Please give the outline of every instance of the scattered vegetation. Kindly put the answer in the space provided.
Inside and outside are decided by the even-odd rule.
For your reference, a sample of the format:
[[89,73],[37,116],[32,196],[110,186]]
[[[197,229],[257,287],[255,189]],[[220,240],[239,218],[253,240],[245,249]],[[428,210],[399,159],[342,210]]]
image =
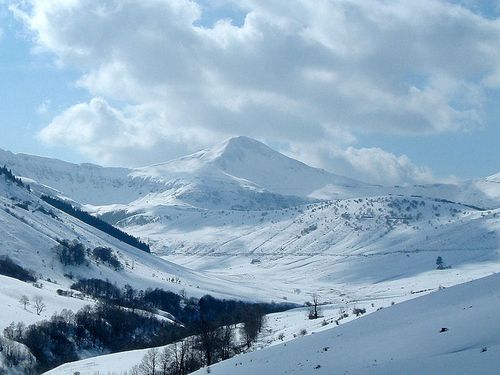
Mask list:
[[355,307],[354,309],[353,307],[352,313],[357,317],[366,313],[366,309],[364,308],[359,308]]
[[46,308],[46,306],[44,302],[43,303],[43,298],[40,296],[35,296],[33,301],[34,303],[35,310],[37,315],[40,315]]
[[[6,328],[7,334],[4,333],[5,337],[0,337],[0,354],[2,354],[3,362],[3,366],[0,366],[0,374],[21,373],[27,375],[32,375],[36,374],[35,369],[36,359],[24,345],[7,338],[8,330]],[[22,330],[24,327],[21,323],[17,326],[12,327],[13,332],[20,329]],[[19,371],[16,372],[11,372],[15,369]]]
[[436,260],[436,269],[441,270],[450,269],[451,267],[452,266],[447,266],[444,261],[442,257],[440,256],[438,256]]
[[84,264],[86,259],[85,248],[82,244],[75,240],[71,242],[66,240],[58,240],[59,244],[55,248],[56,253],[57,253],[62,264],[67,266],[72,265],[76,266]]
[[319,298],[318,296],[315,292],[312,296],[312,300],[311,302],[307,302],[306,305],[309,306],[308,318],[312,320],[314,319],[318,319],[320,317]]

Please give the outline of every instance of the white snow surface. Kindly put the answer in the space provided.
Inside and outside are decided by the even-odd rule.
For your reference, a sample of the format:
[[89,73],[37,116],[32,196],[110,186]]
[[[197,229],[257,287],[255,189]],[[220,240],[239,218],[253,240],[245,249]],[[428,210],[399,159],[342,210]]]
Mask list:
[[[498,374],[500,366],[500,317],[498,313],[500,306],[500,274],[489,277],[460,285],[384,309],[341,326],[266,349],[239,356],[211,367],[211,375],[287,374],[384,374]],[[205,374],[207,370],[203,369],[193,374]]]
[[[325,300],[336,302],[340,290],[352,300],[364,299],[367,295],[406,296],[413,290],[436,289],[443,273],[424,277],[435,268],[435,259],[440,254],[452,268],[445,282],[450,285],[486,275],[499,267],[498,251],[500,247],[499,175],[457,185],[430,185],[399,187],[372,186],[316,169],[282,155],[261,143],[246,137],[237,137],[192,155],[162,164],[133,170],[72,164],[50,159],[0,152],[0,164],[5,163],[18,175],[31,179],[36,191],[51,188],[79,203],[110,222],[151,244],[156,254],[185,268],[141,254],[127,262],[151,262],[144,270],[131,272],[133,277],[148,280],[141,285],[179,274],[190,275],[179,277],[187,280],[182,286],[214,292],[223,290],[227,282],[239,285],[229,287],[229,295],[304,302],[312,292],[321,292]],[[52,247],[56,236],[63,238],[94,238],[97,234],[76,220],[63,216],[71,228],[40,213],[13,206],[1,214],[8,218],[5,239],[25,244],[11,247],[15,259],[18,246],[27,249],[41,247],[46,251]],[[62,270],[51,270],[53,255],[32,266],[47,273],[46,277],[56,277]],[[99,267],[94,274],[116,278],[109,270]],[[13,212],[28,222],[28,227],[20,220],[14,221]],[[474,205],[492,207],[481,211]],[[334,197],[342,199],[314,201]],[[157,267],[167,267],[166,271],[159,271]],[[116,241],[106,237],[105,242]]]

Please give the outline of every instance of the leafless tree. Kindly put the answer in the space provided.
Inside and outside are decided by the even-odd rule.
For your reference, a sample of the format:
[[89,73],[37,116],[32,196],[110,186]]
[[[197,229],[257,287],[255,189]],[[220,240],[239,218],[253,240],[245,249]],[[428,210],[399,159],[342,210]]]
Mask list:
[[159,353],[158,349],[154,348],[148,351],[144,357],[139,367],[140,370],[142,375],[157,375],[157,368],[159,360]]
[[22,295],[20,299],[19,298],[19,302],[23,305],[25,311],[27,308],[27,307],[30,303],[29,299],[26,295]]
[[224,360],[229,359],[233,355],[234,347],[233,341],[234,335],[233,328],[228,325],[219,328],[220,332],[220,347],[221,359]]
[[159,362],[159,374],[164,375],[170,375],[171,373],[170,369],[171,371],[172,362],[170,350],[166,346],[163,351],[160,353]]
[[319,298],[317,294],[315,293],[313,293],[312,297],[312,301],[310,304],[310,310],[308,315],[309,319],[315,319],[319,318],[319,307],[318,309],[319,302]]
[[189,347],[191,343],[186,340],[182,340],[184,341],[174,343],[169,350],[169,354],[172,358],[173,362],[172,364],[173,370],[173,374],[178,375],[183,375],[188,373],[187,363],[188,359],[188,352],[193,349]]
[[129,375],[141,375],[141,373],[139,365],[134,365],[130,370],[128,374]]
[[38,296],[34,297],[34,305],[37,315],[40,315],[46,308],[46,306],[41,296]]

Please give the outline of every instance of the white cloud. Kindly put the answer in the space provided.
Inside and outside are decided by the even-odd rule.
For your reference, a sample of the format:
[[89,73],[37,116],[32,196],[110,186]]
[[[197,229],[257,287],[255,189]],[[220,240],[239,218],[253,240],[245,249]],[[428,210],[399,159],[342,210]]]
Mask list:
[[[354,140],[357,133],[428,134],[473,128],[481,123],[485,89],[498,90],[500,86],[500,21],[479,15],[464,7],[436,0],[386,2],[381,0],[356,1],[352,0],[243,0],[232,3],[247,15],[242,26],[236,26],[229,20],[220,20],[209,27],[198,26],[203,9],[192,0],[112,0],[101,2],[78,0],[31,0],[28,7],[12,7],[15,14],[31,30],[37,47],[54,54],[60,64],[78,68],[83,72],[79,84],[95,96],[124,104],[115,108],[95,109],[96,103],[107,103],[101,99],[69,108],[42,131],[41,138],[59,144],[71,143],[98,161],[118,163],[130,162],[130,150],[139,150],[146,160],[159,160],[165,156],[158,144],[165,142],[175,150],[193,148],[232,135],[243,134],[259,138],[305,145],[305,149],[321,140],[337,145],[336,130],[341,129]],[[364,148],[355,157],[361,159],[369,152]],[[425,178],[426,173],[413,172],[416,177]],[[397,157],[397,165],[410,165]],[[354,159],[354,150],[343,151]]]
[[427,168],[414,165],[406,155],[397,156],[378,148],[359,148],[349,147],[345,150],[339,150],[335,152],[332,158],[332,162],[337,168],[358,178],[372,183],[386,185],[424,183],[430,183],[435,181],[430,170]]
[[300,143],[291,145],[287,153],[289,156],[296,157],[311,165],[333,171],[338,174],[348,176],[358,180],[373,184],[387,185],[432,183],[437,182],[451,182],[451,176],[444,179],[436,179],[429,168],[417,166],[405,155],[397,155],[375,147],[369,148],[346,146],[341,143],[334,144],[326,141],[311,145]]
[[103,99],[98,97],[93,99],[88,103],[81,103],[74,105],[58,116],[39,133],[39,138],[46,143],[74,148],[96,160],[109,164],[115,164],[120,162],[130,165],[142,165],[152,163],[158,160],[166,160],[198,148],[207,141],[203,139],[203,131],[199,132],[198,137],[194,137],[181,131],[172,133],[168,126],[164,127],[164,117],[159,109],[147,105],[129,106],[120,111],[110,105]]

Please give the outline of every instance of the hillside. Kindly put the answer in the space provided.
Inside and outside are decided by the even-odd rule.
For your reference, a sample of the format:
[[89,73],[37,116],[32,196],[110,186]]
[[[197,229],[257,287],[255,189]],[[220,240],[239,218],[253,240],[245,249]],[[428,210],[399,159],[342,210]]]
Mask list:
[[[498,312],[500,305],[500,275],[495,275],[454,287],[384,309],[344,325],[266,349],[239,356],[212,366],[210,373],[214,375],[293,374],[382,374],[497,374],[500,363],[500,318]],[[205,374],[208,370],[202,369],[194,374]]]
[[[2,326],[20,319],[30,324],[65,308],[76,310],[88,303],[95,305],[95,301],[62,296],[58,289],[67,290],[74,281],[83,278],[99,278],[119,287],[128,284],[137,289],[159,288],[197,298],[207,294],[222,298],[256,301],[285,301],[303,304],[316,294],[322,302],[335,306],[365,306],[370,313],[378,306],[384,307],[498,272],[500,236],[499,175],[455,185],[375,186],[358,182],[311,167],[287,157],[254,140],[239,136],[192,155],[165,163],[137,169],[107,168],[91,165],[76,165],[44,158],[0,152],[0,164],[6,163],[22,180],[0,178],[0,257],[7,255],[15,262],[34,272],[43,288],[4,277],[7,288],[0,289],[0,302],[10,307],[0,314]],[[121,266],[115,268],[90,256],[79,266],[64,264],[57,249],[62,240],[77,241],[90,252],[97,247],[109,248]],[[139,250],[79,220],[78,209],[83,209],[147,243],[154,254]],[[17,298],[22,292],[31,300],[39,294],[47,303],[47,308],[39,315],[22,307]],[[49,203],[52,199],[41,195],[54,196],[67,201],[78,208],[61,211]],[[293,316],[282,315],[285,320],[298,321]],[[81,212],[90,224],[95,219]],[[437,257],[442,259],[441,269],[437,269]],[[265,337],[259,347],[267,346]],[[85,353],[84,357],[103,353]]]
[[[0,303],[4,308],[0,313],[0,372],[9,374],[38,373],[68,361],[126,349],[147,347],[155,343],[173,342],[173,337],[181,337],[196,328],[191,319],[196,319],[200,298],[208,294],[220,300],[240,300],[253,301],[274,299],[274,293],[243,284],[234,284],[216,276],[194,271],[161,259],[127,244],[46,203],[17,178],[0,170]],[[101,324],[103,329],[95,330],[96,324]],[[275,305],[265,305],[274,310]],[[82,331],[87,339],[82,340]]]
[[[245,294],[244,289],[233,293],[225,286],[225,282],[213,277],[208,277],[148,254],[116,239],[47,204],[30,191],[11,182],[0,175],[0,256],[9,256],[13,261],[34,272],[38,278],[52,282],[64,288],[69,286],[73,281],[65,275],[71,274],[74,279],[92,277],[111,280],[121,286],[127,283],[137,288],[143,289],[154,286],[167,288],[177,292],[183,289],[188,293],[199,296],[210,292],[227,296]],[[124,268],[118,271],[97,261],[91,261],[83,266],[64,266],[59,260],[54,248],[59,244],[59,240],[78,241],[88,248],[92,249],[99,246],[111,248]],[[177,280],[174,284],[168,281],[173,279]],[[14,317],[16,310],[11,310]],[[247,296],[253,294],[248,291]]]
[[[499,296],[500,276],[495,275],[446,289],[393,306],[387,301],[375,300],[348,306],[343,304],[322,306],[322,319],[308,321],[306,309],[302,308],[268,315],[258,341],[250,352],[211,366],[210,373],[218,375],[279,374],[394,374],[496,374],[500,361],[500,333],[498,311],[500,307]],[[51,375],[61,375],[76,372],[86,375],[92,375],[99,372],[114,375],[125,373],[141,362],[149,350],[137,350],[95,357],[63,365],[47,373]],[[370,314],[356,319],[351,312],[354,306],[366,308]],[[340,321],[340,327],[333,323],[343,311],[349,313],[349,317]],[[209,373],[205,367],[194,374]]]
[[49,159],[26,155],[15,155],[4,151],[0,152],[0,164],[6,164],[19,176],[25,177],[52,188],[80,203],[94,205],[127,204],[134,206],[155,205],[173,205],[214,209],[264,209],[290,207],[312,200],[308,197],[317,189],[334,184],[346,188],[360,183],[311,167],[287,157],[254,140],[244,137],[238,137],[226,141],[212,148],[167,163],[131,170],[120,168],[104,168],[89,164],[77,165]]

